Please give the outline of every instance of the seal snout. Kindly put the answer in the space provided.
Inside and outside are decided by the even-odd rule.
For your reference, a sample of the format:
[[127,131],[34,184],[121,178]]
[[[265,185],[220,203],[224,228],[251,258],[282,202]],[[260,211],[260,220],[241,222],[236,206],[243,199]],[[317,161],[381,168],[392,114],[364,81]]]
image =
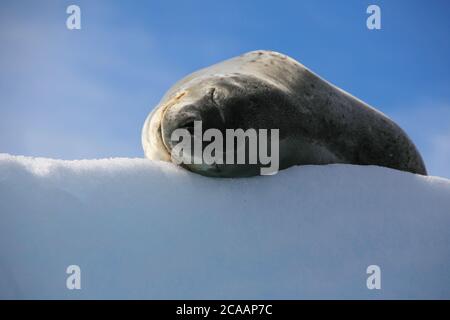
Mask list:
[[173,107],[169,109],[164,113],[163,118],[161,122],[161,133],[164,144],[169,152],[177,142],[172,140],[174,132],[179,129],[183,129],[193,136],[194,134],[194,127],[195,121],[202,121],[201,115],[194,109],[196,109],[194,105],[187,105],[180,107]]
[[174,146],[178,143],[177,139],[173,140],[175,131],[179,129],[184,129],[184,134],[179,130],[175,136],[184,135],[189,135],[193,138],[201,138],[205,130],[212,128],[220,130],[224,130],[225,126],[225,121],[223,113],[220,109],[222,104],[215,101],[212,96],[217,89],[209,87],[193,92],[191,91],[180,98],[176,98],[174,103],[169,103],[164,110],[161,117],[161,138],[169,154]]

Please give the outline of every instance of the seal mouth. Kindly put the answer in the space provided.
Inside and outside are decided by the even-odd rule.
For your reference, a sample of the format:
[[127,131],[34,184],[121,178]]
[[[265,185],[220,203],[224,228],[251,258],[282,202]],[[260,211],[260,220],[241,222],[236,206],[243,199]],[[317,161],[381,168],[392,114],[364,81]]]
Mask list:
[[171,158],[171,151],[166,144],[163,138],[162,131],[162,127],[160,124],[158,127],[158,132],[159,138],[163,147],[164,147],[164,150],[169,158]]
[[170,159],[171,155],[171,148],[168,144],[164,138],[163,131],[164,131],[163,124],[163,120],[164,120],[169,109],[180,101],[182,97],[186,95],[187,91],[186,92],[185,90],[178,93],[163,106],[161,113],[161,115],[158,127],[158,134],[163,146],[164,146],[165,149]]

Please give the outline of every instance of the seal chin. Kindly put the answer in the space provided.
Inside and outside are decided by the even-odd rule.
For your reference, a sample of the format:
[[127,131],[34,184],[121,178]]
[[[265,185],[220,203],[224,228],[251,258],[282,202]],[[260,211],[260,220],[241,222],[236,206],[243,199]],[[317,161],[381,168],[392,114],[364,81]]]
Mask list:
[[182,164],[181,166],[190,171],[193,172],[206,176],[217,177],[223,177],[223,173],[219,166],[217,164],[209,165],[202,163],[204,164]]

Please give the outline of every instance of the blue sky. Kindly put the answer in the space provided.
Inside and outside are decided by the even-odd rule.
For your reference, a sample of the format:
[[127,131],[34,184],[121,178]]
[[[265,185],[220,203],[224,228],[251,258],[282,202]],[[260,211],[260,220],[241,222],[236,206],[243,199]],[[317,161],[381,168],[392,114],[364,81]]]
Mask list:
[[[140,134],[143,121],[165,92],[176,80],[197,69],[251,50],[270,49],[290,55],[326,79],[382,111],[402,126],[416,143],[431,174],[450,177],[450,40],[450,2],[444,0],[348,1],[179,1],[11,1],[1,0],[0,9],[0,152],[22,155],[70,159],[116,157],[142,157]],[[66,27],[66,7],[71,4],[80,5],[82,13],[82,30],[69,31]],[[380,5],[382,14],[382,30],[370,31],[366,28],[366,8],[371,4]]]

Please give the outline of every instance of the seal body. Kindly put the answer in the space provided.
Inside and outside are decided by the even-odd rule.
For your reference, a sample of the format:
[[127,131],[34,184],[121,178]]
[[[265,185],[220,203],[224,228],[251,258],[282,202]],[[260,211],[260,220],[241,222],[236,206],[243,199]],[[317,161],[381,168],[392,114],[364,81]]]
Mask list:
[[[222,131],[226,129],[279,129],[279,164],[281,169],[296,165],[343,163],[361,165],[376,165],[426,175],[426,169],[421,156],[413,143],[404,131],[384,114],[321,78],[293,59],[285,55],[270,51],[253,51],[195,72],[176,83],[165,95],[159,104],[147,118],[143,128],[142,141],[146,157],[156,160],[171,161],[171,151],[174,145],[171,139],[172,132],[178,128],[191,129],[193,121],[202,121],[203,129],[216,128]],[[207,176],[234,177],[258,175],[259,165],[184,165],[187,169]]]

